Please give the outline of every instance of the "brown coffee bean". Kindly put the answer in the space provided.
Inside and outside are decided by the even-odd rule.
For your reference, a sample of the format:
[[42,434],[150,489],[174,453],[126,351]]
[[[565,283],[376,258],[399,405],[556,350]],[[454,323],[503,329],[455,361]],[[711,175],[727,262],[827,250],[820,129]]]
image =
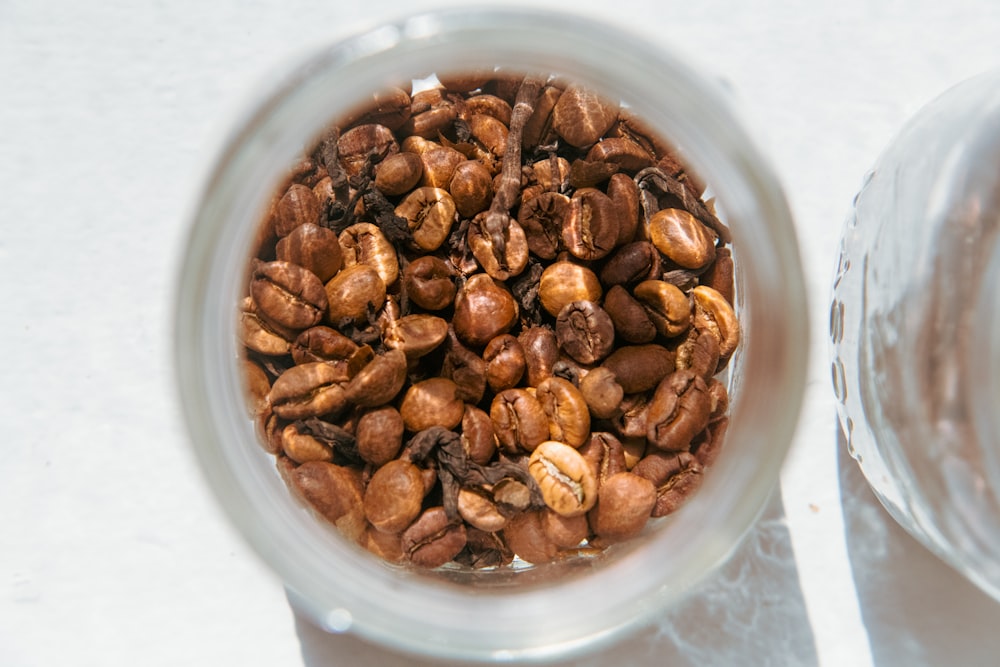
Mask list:
[[357,126],[348,130],[341,135],[337,143],[338,155],[340,163],[348,177],[356,177],[362,174],[369,156],[387,155],[399,152],[399,146],[391,130],[383,125],[372,123]]
[[660,280],[648,280],[640,283],[633,289],[634,298],[641,304],[660,335],[667,337],[674,337],[683,333],[688,329],[691,319],[691,303],[688,297],[678,288],[673,284]]
[[639,215],[640,207],[638,189],[633,179],[626,174],[616,173],[610,177],[607,188],[607,193],[619,214],[618,227],[619,232],[617,241],[617,245],[622,246],[634,241],[639,224]]
[[662,270],[660,256],[655,246],[646,241],[637,241],[623,246],[611,256],[601,271],[600,278],[601,282],[606,285],[628,285],[650,279],[658,278]]
[[593,144],[614,125],[618,114],[618,105],[601,97],[595,92],[577,85],[569,85],[559,98],[552,111],[552,128],[570,145],[580,148]]
[[441,146],[441,144],[436,141],[416,135],[409,135],[404,138],[400,144],[400,148],[402,152],[412,153],[418,156],[428,151]]
[[327,295],[324,291],[322,282],[311,272],[297,265],[286,262],[275,261],[258,264],[252,274],[250,292],[259,313],[279,325],[291,329],[303,329],[318,323],[327,307]]
[[589,371],[580,381],[579,388],[586,402],[591,414],[598,419],[609,419],[617,414],[624,396],[624,390],[618,382],[614,373],[609,368],[602,366]]
[[509,548],[523,560],[529,563],[539,565],[553,561],[558,557],[560,548],[548,535],[544,521],[546,510],[525,512],[511,518],[503,530],[503,535]]
[[621,439],[625,457],[626,470],[632,471],[635,466],[645,455],[648,448],[645,435],[641,436]]
[[362,407],[378,407],[392,401],[402,388],[406,380],[407,364],[405,354],[400,350],[392,350],[377,356],[359,371],[346,387],[346,398],[355,405]]
[[400,534],[382,533],[369,525],[358,540],[358,544],[377,557],[389,563],[402,563],[405,559],[402,549]]
[[458,495],[458,511],[463,520],[471,526],[487,532],[494,532],[502,529],[507,524],[507,518],[500,513],[492,499],[485,491],[473,488],[462,488]]
[[495,396],[491,404],[490,415],[496,437],[502,448],[509,453],[530,452],[543,442],[549,438],[549,420],[539,400],[527,389],[506,389]]
[[531,166],[535,180],[545,191],[556,192],[564,191],[568,186],[571,169],[569,161],[562,157],[554,157],[536,161]]
[[484,531],[468,526],[466,530],[467,539],[465,548],[454,559],[458,564],[475,569],[497,568],[509,565],[513,560],[514,554],[507,545],[501,533]]
[[497,280],[504,281],[520,274],[526,266],[529,252],[525,233],[519,224],[514,220],[504,216],[505,222],[499,226],[494,234],[490,230],[492,212],[486,211],[475,216],[469,225],[467,237],[468,246],[476,260],[486,273]]
[[339,243],[343,251],[343,263],[346,268],[359,264],[367,265],[374,269],[382,280],[386,287],[393,285],[399,276],[399,265],[395,250],[378,227],[370,223],[357,223],[346,228],[339,236]]
[[365,516],[374,528],[380,531],[390,533],[398,533],[406,529],[420,515],[424,494],[424,484],[421,472],[412,462],[397,459],[389,462],[376,470],[369,481],[364,493],[363,503]]
[[300,184],[292,184],[277,203],[275,207],[275,223],[274,230],[279,237],[286,236],[299,226],[305,224],[315,224],[319,223],[320,209],[319,202],[311,188]]
[[550,327],[534,326],[523,330],[517,338],[525,354],[526,372],[528,386],[537,387],[542,380],[552,375],[554,367],[559,358],[559,350],[558,341],[555,333]]
[[546,538],[560,548],[567,549],[580,545],[589,535],[590,529],[586,514],[569,517],[561,515],[547,508],[541,511],[541,522]]
[[526,511],[532,503],[532,491],[525,483],[510,477],[505,477],[493,485],[491,492],[499,512],[509,518]]
[[619,413],[611,420],[612,426],[618,436],[624,441],[631,438],[640,438],[645,442],[648,429],[648,414],[651,396],[647,393],[625,395]]
[[529,251],[542,259],[554,259],[561,246],[562,232],[573,212],[572,202],[568,196],[555,192],[545,192],[523,202],[518,211],[518,222],[524,230]]
[[317,325],[301,332],[294,340],[291,349],[292,357],[296,364],[320,361],[345,361],[354,358],[359,349],[358,345],[335,329],[321,325]]
[[401,416],[395,408],[390,405],[364,412],[357,424],[355,435],[359,455],[367,462],[377,466],[382,466],[396,457],[401,449],[404,430],[404,424]]
[[493,197],[492,175],[486,167],[474,160],[466,160],[458,164],[447,187],[455,203],[456,209],[461,218],[471,218],[489,207]]
[[616,380],[626,394],[634,394],[654,389],[664,378],[676,369],[674,353],[660,345],[651,344],[620,347],[607,358],[602,365],[614,373]]
[[648,233],[651,241],[661,253],[683,268],[698,269],[705,267],[713,261],[715,256],[715,234],[693,215],[682,209],[663,209],[654,214],[649,220]]
[[596,302],[600,300],[602,293],[601,285],[596,275],[589,268],[567,261],[558,261],[545,268],[540,279],[539,292],[539,298],[544,309],[555,318],[566,304],[576,301],[587,300]]
[[645,149],[631,139],[622,137],[606,138],[595,144],[587,153],[586,160],[593,162],[602,162],[616,165],[622,170],[634,173],[654,164],[654,157]]
[[562,240],[569,253],[583,260],[595,260],[605,257],[613,250],[617,242],[619,230],[619,213],[610,197],[595,188],[579,188],[572,196],[569,216],[565,219],[562,229]]
[[709,420],[712,422],[724,417],[728,411],[729,403],[729,398],[726,386],[720,380],[713,378],[708,378],[706,383],[710,400],[710,406],[711,410]]
[[708,425],[692,442],[692,452],[701,466],[708,467],[714,464],[721,450],[729,424],[729,417],[722,417]]
[[366,527],[362,501],[362,485],[360,472],[346,467],[324,462],[315,461],[306,463],[288,471],[289,484],[296,494],[322,517],[336,526],[347,539],[354,541],[360,538]]
[[522,145],[526,152],[530,151],[543,144],[550,144],[555,135],[553,128],[553,110],[562,94],[562,90],[555,86],[546,86],[537,100],[531,114],[525,124],[522,137]]
[[613,285],[605,295],[604,308],[613,323],[615,334],[624,341],[637,344],[653,342],[658,333],[657,328],[641,304],[621,285]]
[[282,455],[281,433],[286,422],[278,417],[269,406],[258,415],[254,422],[254,427],[261,447],[268,453],[286,459]]
[[689,370],[707,381],[715,374],[719,364],[720,356],[719,340],[712,332],[691,327],[683,341],[676,347],[676,370]]
[[496,451],[496,438],[491,418],[486,412],[472,405],[466,404],[461,426],[461,433],[460,438],[463,450],[472,462],[481,465],[486,465],[492,460]]
[[574,447],[578,447],[588,440],[590,433],[590,413],[586,402],[580,390],[570,382],[560,377],[552,376],[542,381],[537,388],[536,396],[548,419],[550,438]]
[[461,522],[455,523],[448,519],[443,507],[433,507],[424,511],[416,521],[402,533],[402,547],[408,561],[415,565],[427,568],[435,568],[450,562],[466,545],[466,528]]
[[259,415],[269,408],[267,401],[267,396],[270,389],[270,383],[267,374],[260,365],[244,358],[241,362],[244,381],[248,398],[248,406],[251,416]]
[[509,292],[487,274],[477,274],[470,277],[456,297],[453,320],[455,333],[461,341],[473,347],[483,347],[492,339],[509,331],[517,321],[519,307]]
[[422,165],[422,175],[419,185],[423,187],[447,188],[456,170],[457,166],[467,159],[465,155],[453,148],[441,146],[424,151],[419,155]]
[[336,325],[345,320],[359,324],[368,322],[369,313],[375,313],[386,301],[386,286],[376,270],[365,264],[356,264],[341,270],[333,279],[326,283],[325,292],[328,301],[327,316],[330,322]]
[[474,352],[465,347],[459,340],[451,326],[445,342],[445,355],[441,366],[440,375],[453,381],[458,389],[457,397],[468,403],[477,404],[481,401],[486,390],[487,382],[486,374],[487,368],[485,360]]
[[501,170],[502,161],[506,148],[508,132],[507,126],[499,120],[489,115],[483,114],[472,114],[467,121],[470,135],[469,142],[472,148],[470,157],[480,162],[494,175],[499,174]]
[[370,101],[344,119],[343,126],[349,126],[357,124],[377,124],[382,125],[393,131],[398,130],[410,117],[411,98],[409,92],[401,87],[391,87],[375,92]]
[[417,306],[428,310],[441,310],[451,305],[454,301],[456,289],[453,279],[453,272],[447,263],[437,257],[426,255],[416,259],[409,264],[404,271],[403,276],[404,287],[407,295]]
[[287,456],[298,463],[305,463],[311,461],[322,461],[333,462],[333,449],[308,433],[303,432],[297,424],[293,423],[286,426],[282,431],[281,435],[282,449]]
[[312,362],[291,367],[283,372],[274,382],[270,391],[268,400],[276,414],[285,419],[304,419],[310,417],[337,414],[347,406],[347,396],[345,388],[350,379],[346,365],[327,362]]
[[594,364],[605,358],[614,349],[614,324],[606,311],[593,301],[575,301],[565,305],[558,315],[556,323],[556,334],[560,347],[575,360],[582,364]]
[[597,481],[588,464],[577,450],[566,444],[555,441],[545,441],[534,449],[529,460],[528,469],[540,488],[545,504],[553,510],[563,516],[573,516],[585,514],[594,504],[597,498]]
[[321,282],[325,283],[339,271],[343,262],[341,247],[336,234],[330,230],[311,223],[305,223],[298,226],[276,243],[276,258],[280,261],[296,264],[316,275]]
[[657,501],[657,490],[651,481],[631,472],[621,472],[607,478],[601,486],[596,504],[588,516],[592,530],[605,543],[622,541],[635,536],[642,531]]
[[471,96],[465,100],[464,109],[460,110],[459,116],[465,120],[476,114],[483,114],[494,117],[506,126],[509,126],[512,110],[511,106],[507,101],[495,95],[482,93]]
[[424,164],[419,155],[407,152],[400,152],[387,157],[375,166],[375,187],[383,193],[389,196],[400,196],[410,191],[420,182],[424,175]]
[[484,351],[483,358],[486,363],[486,375],[487,381],[492,391],[499,392],[516,386],[520,381],[525,371],[526,364],[524,351],[516,337],[509,334],[504,334],[491,339]]
[[700,283],[717,291],[731,306],[735,303],[734,298],[735,287],[734,282],[734,266],[730,248],[723,247],[716,249],[716,259],[700,277]]
[[469,92],[480,88],[484,85],[493,77],[494,73],[492,69],[481,69],[477,70],[456,72],[442,72],[437,75],[439,81],[446,90],[456,92]]
[[692,290],[694,305],[693,324],[696,329],[709,332],[719,340],[719,353],[721,358],[728,359],[739,343],[740,335],[740,328],[738,320],[732,307],[722,294],[710,287],[704,286],[699,286]]
[[651,517],[661,517],[672,513],[681,507],[701,485],[704,468],[690,452],[683,452],[672,454],[664,452],[654,452],[642,458],[631,471],[635,474],[648,479],[656,488],[656,502],[651,513]]
[[413,432],[418,432],[433,426],[440,426],[451,431],[461,423],[465,409],[464,403],[457,395],[457,386],[450,380],[438,377],[425,380],[412,385],[405,394],[399,410],[407,429]]
[[449,235],[456,213],[455,202],[446,190],[436,187],[422,187],[412,190],[395,209],[395,214],[406,219],[413,238],[414,245],[422,251],[431,252],[440,247]]
[[448,322],[442,318],[424,314],[406,315],[390,323],[383,333],[383,342],[387,348],[403,350],[408,359],[415,359],[430,353],[444,341],[448,332]]
[[627,471],[624,447],[619,439],[609,432],[596,432],[591,434],[588,442],[581,446],[578,450],[590,467],[597,481],[599,489],[607,479],[616,474]]
[[291,345],[289,337],[294,338],[295,332],[279,326],[260,317],[252,297],[246,297],[241,302],[238,329],[238,335],[242,344],[249,349],[262,354],[272,356],[280,356],[288,353]]
[[677,371],[662,380],[650,403],[647,419],[647,438],[649,442],[664,451],[680,451],[688,449],[694,436],[707,426],[711,410],[711,405],[707,387],[704,380],[690,371]]

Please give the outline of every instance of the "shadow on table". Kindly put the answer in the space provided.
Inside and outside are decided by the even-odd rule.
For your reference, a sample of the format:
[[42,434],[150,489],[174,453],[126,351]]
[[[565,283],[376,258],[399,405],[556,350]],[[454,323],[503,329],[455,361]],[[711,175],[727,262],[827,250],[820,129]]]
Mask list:
[[[593,654],[548,664],[561,667],[604,667],[617,664],[638,667],[657,665],[704,667],[740,665],[779,665],[789,667],[816,665],[817,660],[812,630],[809,624],[779,493],[775,493],[760,520],[730,560],[685,600],[650,626],[638,631],[614,645],[600,648]],[[316,627],[300,613],[296,612],[296,628],[300,641],[304,664],[308,667],[334,667],[344,665],[363,667],[420,667],[443,664],[439,661],[423,660],[375,646],[351,634],[330,634]]]
[[1000,605],[940,560],[902,529],[881,505],[869,487],[859,468],[847,453],[846,443],[838,427],[839,471],[847,547],[863,619],[868,633],[874,665],[880,667],[903,665],[910,667],[949,665],[1000,665]]

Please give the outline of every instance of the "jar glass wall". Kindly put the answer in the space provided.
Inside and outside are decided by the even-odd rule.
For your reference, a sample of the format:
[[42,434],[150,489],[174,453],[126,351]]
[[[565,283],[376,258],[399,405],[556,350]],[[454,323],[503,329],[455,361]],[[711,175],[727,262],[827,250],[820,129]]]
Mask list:
[[[565,15],[540,12],[460,10],[412,16],[322,50],[289,72],[236,123],[199,200],[180,277],[177,305],[176,348],[179,388],[194,446],[208,480],[232,521],[318,624],[332,631],[350,630],[387,645],[424,654],[458,658],[505,659],[563,654],[616,636],[680,597],[726,558],[757,517],[775,485],[795,424],[804,386],[807,339],[804,289],[791,216],[774,176],[712,82],[656,46],[614,28]],[[737,274],[737,309],[744,335],[730,367],[731,418],[726,447],[696,495],[682,510],[597,560],[579,559],[519,570],[418,572],[380,562],[316,521],[286,490],[270,458],[256,445],[239,371],[235,313],[258,218],[288,166],[327,126],[377,89],[455,67],[465,70],[500,67],[513,71],[546,70],[620,100],[651,127],[681,148],[690,166],[709,183],[720,213],[732,230]]]

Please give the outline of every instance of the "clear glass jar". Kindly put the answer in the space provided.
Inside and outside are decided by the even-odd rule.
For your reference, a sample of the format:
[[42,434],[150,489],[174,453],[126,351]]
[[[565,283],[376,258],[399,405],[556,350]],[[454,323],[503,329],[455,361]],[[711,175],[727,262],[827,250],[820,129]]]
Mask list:
[[864,181],[845,226],[831,309],[833,378],[842,428],[852,453],[881,502],[906,530],[987,592],[1000,600],[1000,365],[1000,88],[999,71],[977,76],[945,92],[911,119],[886,149]]
[[[793,432],[804,387],[807,340],[804,288],[790,213],[774,175],[737,122],[716,85],[656,46],[606,25],[552,12],[463,10],[415,15],[323,49],[286,73],[236,124],[198,201],[179,281],[176,309],[176,364],[184,413],[200,464],[225,511],[255,550],[279,574],[307,615],[331,632],[348,630],[395,648],[438,657],[496,660],[562,655],[620,635],[682,595],[726,558],[755,520],[774,487]],[[661,525],[604,556],[518,570],[417,572],[378,561],[320,523],[287,493],[271,458],[256,445],[239,372],[235,313],[258,216],[285,169],[328,123],[383,86],[456,66],[466,69],[501,66],[517,72],[544,69],[590,86],[630,106],[651,127],[683,148],[690,164],[713,188],[721,215],[732,228],[737,269],[737,308],[745,334],[730,367],[731,419],[726,447],[693,500]]]

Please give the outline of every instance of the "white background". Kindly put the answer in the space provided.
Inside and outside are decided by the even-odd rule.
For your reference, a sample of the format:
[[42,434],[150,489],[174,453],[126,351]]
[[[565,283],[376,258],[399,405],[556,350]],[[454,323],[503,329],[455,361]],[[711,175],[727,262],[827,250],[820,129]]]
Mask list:
[[[179,417],[170,356],[172,295],[192,201],[221,130],[269,72],[307,48],[430,4],[395,2],[84,2],[0,0],[0,447],[0,665],[398,665],[414,663],[347,636],[328,636],[295,617],[278,582],[228,526],[199,476]],[[665,614],[653,627],[575,664],[973,665],[994,663],[1000,652],[1000,606],[971,587],[898,529],[871,496],[838,439],[826,344],[828,292],[841,224],[862,176],[903,121],[929,99],[965,77],[999,65],[1000,9],[994,0],[636,1],[551,0],[543,5],[593,16],[652,37],[731,86],[744,119],[780,176],[796,218],[811,302],[812,364],[804,412],[771,509],[733,561],[681,608]]]

